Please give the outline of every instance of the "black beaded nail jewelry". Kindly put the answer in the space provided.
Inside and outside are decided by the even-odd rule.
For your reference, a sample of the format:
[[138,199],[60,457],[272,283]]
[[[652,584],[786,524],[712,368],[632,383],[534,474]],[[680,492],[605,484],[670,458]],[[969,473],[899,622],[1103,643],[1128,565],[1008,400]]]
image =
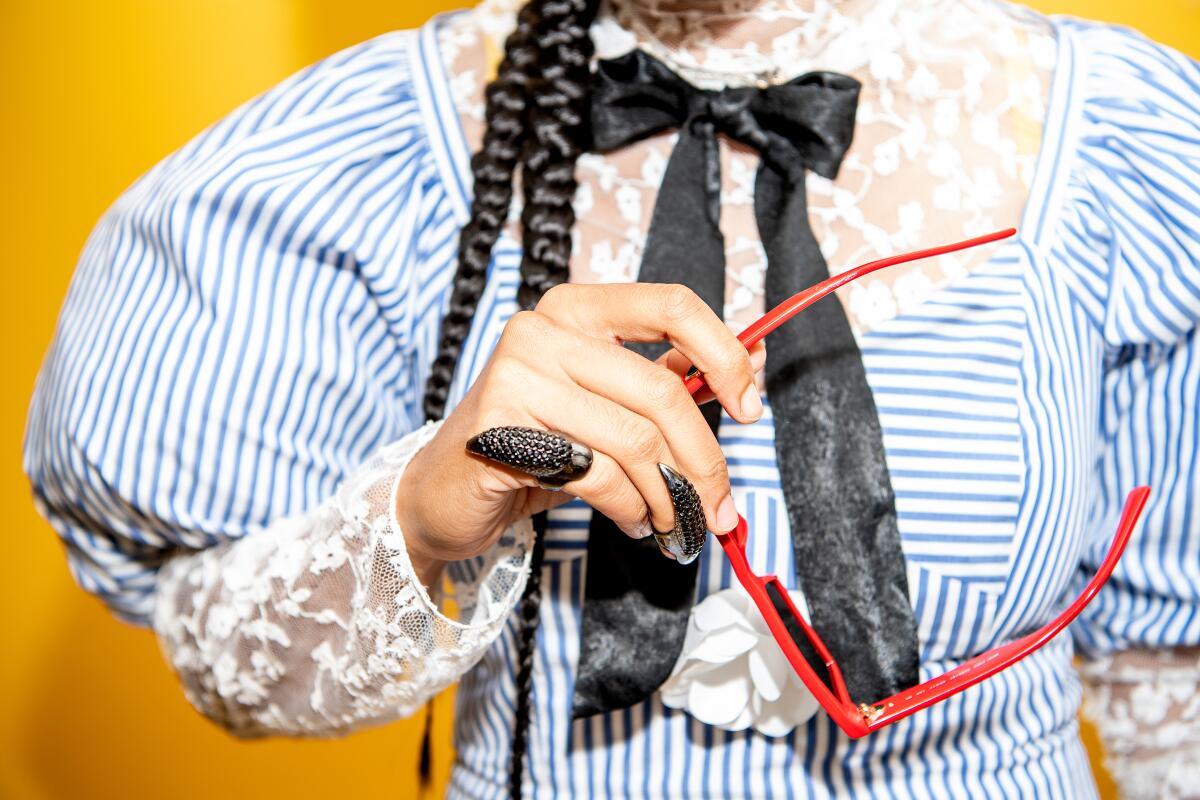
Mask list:
[[659,462],[658,466],[669,491],[674,510],[675,528],[665,533],[655,532],[655,537],[660,546],[682,564],[690,563],[701,553],[707,539],[707,527],[698,493],[689,480],[666,464]]
[[586,474],[593,461],[592,450],[586,445],[578,442],[559,432],[516,426],[502,426],[488,429],[471,438],[466,444],[466,450],[536,477],[542,489],[559,492],[565,484]]

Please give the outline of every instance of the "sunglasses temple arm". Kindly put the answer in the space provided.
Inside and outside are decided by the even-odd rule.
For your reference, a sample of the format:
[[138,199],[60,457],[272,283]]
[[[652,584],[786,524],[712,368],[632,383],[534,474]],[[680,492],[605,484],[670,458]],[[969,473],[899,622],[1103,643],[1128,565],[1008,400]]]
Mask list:
[[1127,496],[1116,534],[1105,558],[1082,592],[1067,609],[1045,626],[1026,636],[977,656],[941,676],[874,704],[879,713],[868,723],[868,730],[875,730],[921,710],[996,674],[1041,647],[1065,629],[1094,597],[1113,572],[1131,537],[1150,493],[1150,486],[1134,488]]
[[[774,308],[742,331],[737,338],[748,349],[806,308],[832,293],[838,288],[873,272],[889,267],[982,245],[1012,236],[1017,232],[1014,227],[953,243],[892,256],[867,263],[842,272],[798,293]],[[685,377],[686,388],[693,395],[705,385],[703,375],[693,367]]]

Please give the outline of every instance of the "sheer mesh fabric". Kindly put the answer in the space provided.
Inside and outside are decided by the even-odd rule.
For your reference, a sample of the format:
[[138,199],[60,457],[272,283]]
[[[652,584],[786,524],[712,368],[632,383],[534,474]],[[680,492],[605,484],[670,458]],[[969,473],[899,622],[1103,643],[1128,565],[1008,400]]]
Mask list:
[[[1055,42],[1044,20],[987,0],[841,0],[687,0],[607,0],[592,30],[598,58],[613,57],[641,46],[699,86],[750,85],[759,70],[775,69],[779,81],[816,69],[848,73],[863,83],[854,140],[835,181],[809,174],[807,182],[811,224],[833,273],[885,255],[1019,224],[1038,154],[1050,78],[1055,64]],[[659,185],[676,137],[671,130],[604,155],[588,154],[579,160],[572,283],[602,283],[635,281]],[[759,159],[755,151],[721,137],[722,202],[721,225],[726,244],[726,322],[738,332],[763,313],[765,262],[753,210],[753,182]],[[442,45],[468,142],[476,147],[483,133],[483,89],[520,0],[485,0],[472,13],[460,15],[442,29]],[[858,334],[910,309],[990,256],[983,248],[900,267],[847,286],[838,293]],[[518,237],[515,208],[511,232]]]
[[[205,550],[172,558],[162,569],[154,623],[164,654],[180,676],[187,698],[200,712],[244,738],[271,734],[334,735],[409,715],[472,667],[498,634],[526,582],[533,531],[528,518],[510,527],[484,555],[448,571],[448,586],[436,586],[432,596],[415,575],[395,514],[395,489],[409,461],[442,425],[433,421],[383,449],[346,479],[334,497],[308,514],[279,520],[259,533]],[[446,614],[451,601],[460,611],[455,619]]]

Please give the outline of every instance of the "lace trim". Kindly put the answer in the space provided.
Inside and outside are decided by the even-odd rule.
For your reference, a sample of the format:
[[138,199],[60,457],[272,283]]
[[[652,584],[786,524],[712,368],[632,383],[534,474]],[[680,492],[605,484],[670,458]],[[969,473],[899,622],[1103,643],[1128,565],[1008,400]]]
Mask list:
[[[153,623],[165,657],[178,673],[189,701],[201,712],[240,737],[276,734],[335,735],[409,715],[467,671],[499,634],[527,579],[533,530],[528,518],[512,525],[478,561],[480,566],[458,580],[447,570],[453,592],[428,591],[415,576],[395,514],[395,492],[407,463],[436,434],[441,422],[431,422],[381,450],[345,480],[333,498],[307,514],[278,520],[260,533],[204,550],[176,555],[162,568]],[[437,602],[453,595],[459,603],[459,619],[453,619]]]

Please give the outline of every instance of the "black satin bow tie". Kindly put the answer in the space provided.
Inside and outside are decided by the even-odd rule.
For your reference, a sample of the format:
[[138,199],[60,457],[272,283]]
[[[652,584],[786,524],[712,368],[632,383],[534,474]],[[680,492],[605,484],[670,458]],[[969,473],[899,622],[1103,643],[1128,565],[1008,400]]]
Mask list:
[[[832,296],[809,309],[767,341],[766,387],[775,420],[776,453],[791,527],[798,575],[816,628],[842,666],[853,697],[885,697],[917,681],[916,634],[877,413],[854,337],[838,300]],[[719,316],[723,315],[725,281],[724,242],[719,226],[721,180],[717,134],[757,149],[761,159],[755,186],[755,213],[768,262],[765,291],[768,309],[829,274],[808,223],[804,184],[806,170],[833,179],[851,141],[860,84],[848,76],[827,72],[810,73],[778,86],[709,91],[695,87],[640,49],[619,58],[600,62],[594,79],[591,118],[594,151],[606,152],[674,127],[680,134],[665,171],[646,242],[638,281],[684,283],[693,289]],[[679,655],[694,597],[698,562],[683,566],[663,558],[653,540],[631,541],[604,515],[593,511],[589,534],[580,659],[575,686],[574,715],[578,717],[630,706],[647,698],[668,676]],[[722,408],[714,401],[701,408],[715,436]],[[666,343],[626,345],[650,359],[659,357]]]
[[[809,73],[786,83],[765,88],[737,87],[709,91],[693,86],[643,50],[635,50],[619,58],[599,62],[593,90],[591,119],[594,150],[606,152],[670,128],[680,128],[682,134],[671,159],[701,169],[693,175],[702,179],[707,212],[714,223],[718,218],[720,179],[716,133],[721,133],[758,151],[765,166],[801,186],[807,169],[833,179],[852,137],[860,83],[848,76],[830,72]],[[698,148],[699,160],[687,149]]]

